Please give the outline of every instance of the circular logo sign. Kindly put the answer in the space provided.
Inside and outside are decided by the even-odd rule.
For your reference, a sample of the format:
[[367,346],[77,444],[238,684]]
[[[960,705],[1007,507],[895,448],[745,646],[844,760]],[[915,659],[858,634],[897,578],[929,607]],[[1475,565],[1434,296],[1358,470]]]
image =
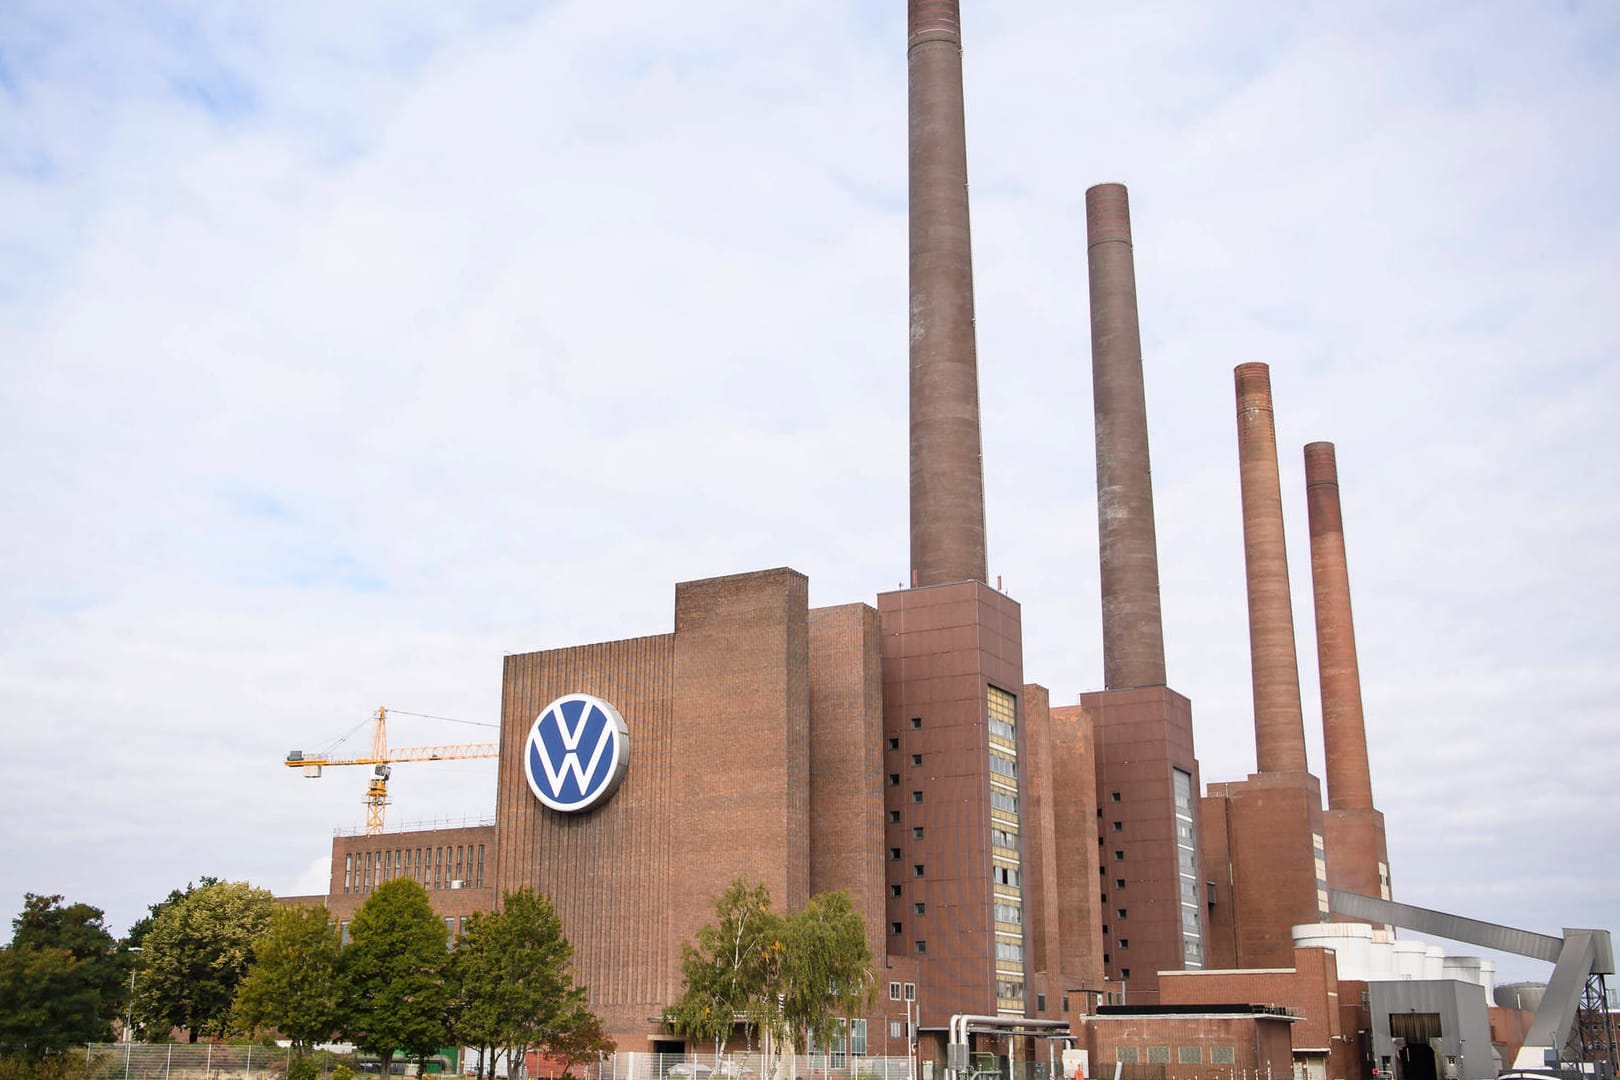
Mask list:
[[628,770],[629,740],[626,722],[611,704],[586,694],[569,694],[555,700],[540,713],[528,734],[525,767],[528,784],[537,798],[550,809],[566,813],[583,812],[605,801],[617,788]]

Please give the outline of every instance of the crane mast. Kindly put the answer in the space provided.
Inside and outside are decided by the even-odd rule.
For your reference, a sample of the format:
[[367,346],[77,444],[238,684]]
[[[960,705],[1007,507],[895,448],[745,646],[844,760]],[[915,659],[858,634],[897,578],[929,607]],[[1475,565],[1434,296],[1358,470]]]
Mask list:
[[367,809],[366,835],[375,835],[384,831],[385,810],[389,802],[387,788],[393,763],[404,762],[477,759],[499,757],[499,745],[495,743],[455,744],[393,748],[388,747],[386,728],[387,707],[379,707],[373,717],[372,747],[369,756],[353,757],[334,757],[325,753],[309,753],[299,750],[290,751],[283,764],[288,767],[301,769],[306,778],[319,778],[324,768],[330,766],[371,766],[365,801]]

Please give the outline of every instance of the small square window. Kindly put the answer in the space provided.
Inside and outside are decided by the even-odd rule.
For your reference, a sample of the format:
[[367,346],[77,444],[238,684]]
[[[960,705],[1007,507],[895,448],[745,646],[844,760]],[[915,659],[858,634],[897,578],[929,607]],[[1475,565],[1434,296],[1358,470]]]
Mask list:
[[923,792],[920,790],[914,790],[911,794],[911,801],[915,804],[921,804],[923,801]]
[[913,767],[922,765],[922,754],[911,754],[911,764]]
[[927,942],[924,940],[917,940],[915,943],[915,951],[919,954],[926,954],[927,950]]
[[1101,933],[1106,936],[1109,932],[1109,928],[1108,924],[1102,924],[1101,929]]
[[1123,919],[1127,918],[1127,909],[1123,908],[1119,908],[1117,911],[1117,916],[1119,919]]
[[1125,855],[1124,850],[1114,850],[1114,861],[1124,861]]
[[898,884],[890,885],[890,895],[894,897],[900,897],[902,894],[902,886]]
[[1114,832],[1123,832],[1123,821],[1117,821],[1112,822],[1112,828]]
[[913,870],[914,877],[924,877],[924,864],[914,864]]
[[890,823],[899,823],[901,818],[900,810],[890,810],[888,813],[888,819]]
[[901,857],[901,848],[895,847],[890,849],[889,855],[891,860],[899,860]]
[[897,1001],[901,1000],[901,984],[898,982],[889,982],[889,1000],[893,1001]]
[[900,741],[898,737],[890,737],[888,740],[888,748],[891,750],[898,750],[900,747]]
[[908,1001],[912,1001],[916,1000],[916,984],[908,982],[904,984],[904,999]]
[[924,839],[924,826],[914,826],[912,830],[913,839]]
[[898,786],[900,782],[900,777],[898,773],[890,773],[888,776],[888,782],[889,786]]
[[1105,965],[1110,963],[1111,959],[1110,954],[1104,952],[1103,958]]
[[903,932],[901,923],[896,921],[897,922],[891,922],[890,931],[892,935],[898,935]]
[[1111,793],[1111,801],[1118,804],[1121,800],[1121,793],[1116,791]]
[[1126,879],[1115,879],[1115,888],[1121,890],[1126,888]]
[[1121,968],[1121,980],[1129,980],[1130,976],[1130,968]]
[[1128,938],[1122,937],[1118,939],[1118,948],[1125,949],[1129,947],[1129,943]]
[[922,724],[922,719],[919,717],[912,717],[910,723],[913,730],[921,729]]
[[926,914],[926,904],[922,902],[914,903],[914,914],[920,916]]
[[1044,992],[1037,995],[1037,1011],[1045,1011],[1046,1007],[1046,1001]]
[[890,1039],[901,1039],[905,1037],[904,1027],[906,1022],[898,1020],[891,1020],[889,1027]]

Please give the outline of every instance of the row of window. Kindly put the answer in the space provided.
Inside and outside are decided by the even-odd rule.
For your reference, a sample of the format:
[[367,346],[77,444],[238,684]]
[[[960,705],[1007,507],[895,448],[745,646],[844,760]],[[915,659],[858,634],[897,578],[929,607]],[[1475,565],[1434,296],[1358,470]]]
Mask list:
[[369,893],[383,882],[398,877],[410,877],[429,889],[484,886],[484,844],[426,848],[408,848],[346,854],[343,893]]
[[[1206,1063],[1202,1060],[1202,1048],[1195,1046],[1180,1046],[1175,1048],[1177,1065],[1197,1065]],[[1208,1065],[1235,1065],[1235,1051],[1233,1046],[1210,1046]],[[1167,1046],[1147,1046],[1145,1061],[1149,1064],[1169,1064],[1171,1060],[1171,1048]],[[1122,1064],[1140,1064],[1144,1060],[1139,1047],[1120,1046],[1116,1050],[1116,1061]]]

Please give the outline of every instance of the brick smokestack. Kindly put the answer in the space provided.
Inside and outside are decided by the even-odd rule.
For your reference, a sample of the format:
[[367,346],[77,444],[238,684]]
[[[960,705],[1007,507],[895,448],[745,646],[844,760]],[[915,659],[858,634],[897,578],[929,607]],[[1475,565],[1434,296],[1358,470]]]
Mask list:
[[959,5],[957,0],[910,0],[908,26],[910,266],[910,475],[911,563],[915,583],[922,586],[987,578],[983,487],[968,206]]
[[1251,659],[1258,768],[1260,773],[1307,770],[1296,651],[1281,502],[1269,368],[1264,363],[1247,363],[1235,367],[1242,510],[1249,612]]
[[1304,448],[1318,660],[1323,715],[1328,805],[1331,810],[1371,810],[1373,806],[1360,683],[1354,632],[1334,444],[1315,441]]
[[1105,688],[1116,689],[1166,685],[1166,678],[1142,357],[1128,197],[1123,184],[1101,184],[1086,191],[1086,210],[1090,304]]

